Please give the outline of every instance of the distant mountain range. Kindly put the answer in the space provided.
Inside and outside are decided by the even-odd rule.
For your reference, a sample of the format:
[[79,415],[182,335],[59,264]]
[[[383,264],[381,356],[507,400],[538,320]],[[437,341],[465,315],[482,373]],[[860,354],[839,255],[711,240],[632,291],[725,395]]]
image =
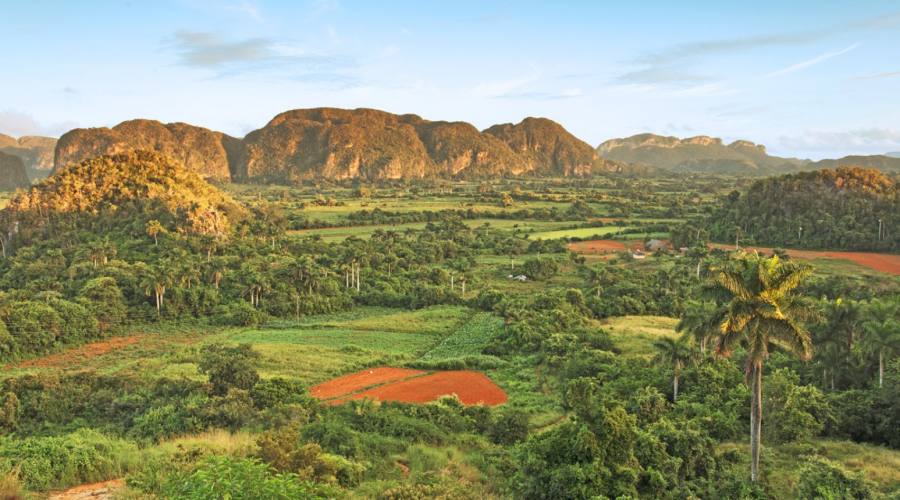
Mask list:
[[43,177],[53,168],[54,160],[54,152],[57,139],[49,137],[35,136],[22,136],[17,139],[0,133],[0,152],[20,157],[31,178]]
[[651,134],[640,134],[631,137],[606,141],[597,148],[598,154],[603,158],[635,165],[646,165],[674,172],[687,173],[706,173],[763,176],[851,165],[888,171],[900,171],[900,159],[884,155],[854,156],[816,161],[793,158],[786,158],[769,155],[764,146],[741,140],[726,144],[719,138],[700,136],[682,139]]
[[890,152],[885,155],[887,156],[896,158],[900,158],[900,152]]
[[703,135],[684,139],[648,134],[608,140],[595,149],[550,119],[529,117],[516,124],[498,124],[481,131],[467,122],[430,121],[413,114],[400,115],[372,109],[313,108],[288,111],[275,116],[267,125],[240,138],[186,123],[164,123],[144,119],[130,120],[109,128],[73,129],[57,140],[43,137],[14,138],[0,135],[0,151],[20,157],[33,178],[88,158],[140,149],[157,151],[180,161],[190,170],[210,179],[241,182],[292,183],[316,179],[486,178],[525,175],[548,176],[579,176],[601,173],[636,175],[679,173],[761,176],[850,165],[900,172],[900,153],[816,161],[768,155],[764,146],[741,140],[726,144],[720,139]]

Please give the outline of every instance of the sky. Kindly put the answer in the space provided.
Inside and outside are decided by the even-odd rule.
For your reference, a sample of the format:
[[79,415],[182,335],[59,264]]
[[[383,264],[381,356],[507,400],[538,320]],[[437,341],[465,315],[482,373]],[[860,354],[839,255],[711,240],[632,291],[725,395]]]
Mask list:
[[646,132],[683,137],[705,135],[765,143],[770,153],[814,159],[900,151],[900,1],[803,1],[709,2],[515,1],[186,0],[124,1],[0,0],[0,69],[0,132],[15,136],[35,134],[57,136],[74,127],[108,126],[137,117],[200,125],[241,137],[287,109],[327,106],[376,108],[398,113],[414,113],[431,120],[465,120],[480,128],[534,116],[550,117],[593,146],[608,139]]

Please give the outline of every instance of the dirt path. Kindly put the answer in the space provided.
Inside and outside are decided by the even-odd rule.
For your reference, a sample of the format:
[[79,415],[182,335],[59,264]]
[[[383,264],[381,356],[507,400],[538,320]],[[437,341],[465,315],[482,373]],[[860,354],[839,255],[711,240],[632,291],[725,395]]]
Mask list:
[[[828,251],[820,251],[788,249],[787,254],[793,257],[812,260],[825,258],[847,260],[866,267],[882,272],[894,275],[900,275],[900,255],[860,252]],[[755,250],[761,253],[771,254],[774,249],[767,247],[747,247],[744,249]],[[733,250],[735,245],[711,244],[710,247],[729,250]]]
[[23,361],[15,365],[8,365],[3,369],[8,369],[40,367],[45,368],[52,367],[71,366],[88,359],[104,355],[112,351],[118,350],[138,342],[139,336],[134,335],[122,337],[114,337],[101,341],[91,343],[59,353]]
[[107,500],[112,499],[116,491],[124,487],[124,479],[115,479],[107,481],[77,486],[65,491],[56,493],[52,493],[48,496],[48,500]]

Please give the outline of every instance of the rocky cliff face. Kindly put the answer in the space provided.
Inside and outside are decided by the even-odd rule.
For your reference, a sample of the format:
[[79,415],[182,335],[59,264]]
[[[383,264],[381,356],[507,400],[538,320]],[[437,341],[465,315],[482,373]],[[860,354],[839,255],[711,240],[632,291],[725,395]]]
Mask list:
[[221,180],[231,179],[231,170],[229,160],[229,150],[240,149],[235,143],[240,141],[224,134],[203,128],[181,123],[164,124],[154,120],[131,120],[119,124],[112,128],[75,129],[63,135],[56,145],[54,161],[54,172],[67,165],[98,156],[116,154],[134,150],[156,151],[172,158],[183,164],[189,170],[205,178]]
[[28,187],[30,183],[24,163],[18,156],[0,152],[0,191],[11,191],[19,188]]
[[53,168],[53,163],[54,149],[57,141],[56,138],[36,136],[23,136],[17,139],[6,135],[0,134],[0,151],[20,158],[27,169],[35,171],[48,171]]
[[739,140],[726,145],[718,138],[700,136],[683,139],[647,134],[639,134],[631,137],[606,141],[597,148],[598,154],[603,158],[675,171],[705,173],[716,173],[762,175],[788,172],[803,168],[808,162],[790,158],[782,158],[768,155],[764,146],[749,141]]
[[278,115],[264,127],[246,136],[236,172],[241,180],[272,182],[292,182],[321,177],[336,179],[360,178],[385,179],[434,177],[479,177],[526,174],[584,175],[591,172],[596,155],[590,146],[575,138],[559,125],[549,120],[530,118],[517,125],[502,125],[480,132],[470,124],[462,122],[427,121],[416,115],[397,115],[373,109],[355,109],[316,108],[290,111]]
[[591,146],[575,137],[554,121],[544,118],[534,118],[530,117],[517,124],[498,124],[483,131],[496,137],[505,143],[527,163],[524,171],[535,174],[574,175],[586,175],[591,173],[597,155]]

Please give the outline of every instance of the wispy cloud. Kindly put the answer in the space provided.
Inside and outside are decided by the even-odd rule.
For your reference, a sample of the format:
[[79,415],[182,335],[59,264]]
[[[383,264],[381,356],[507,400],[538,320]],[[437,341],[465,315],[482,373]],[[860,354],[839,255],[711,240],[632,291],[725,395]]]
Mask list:
[[288,41],[262,37],[231,40],[210,32],[178,31],[166,46],[177,55],[179,64],[190,68],[213,70],[218,78],[229,77],[247,74],[255,74],[300,81],[307,79],[311,82],[320,84],[327,81],[344,82],[341,86],[346,86],[348,82],[357,80],[347,72],[356,67],[355,61],[350,58],[329,54],[318,53]]
[[12,109],[0,111],[0,133],[17,137],[28,135],[33,135],[52,136],[56,137],[78,126],[77,123],[70,121],[46,124],[39,122],[33,115]]
[[549,90],[540,84],[542,74],[538,67],[532,67],[529,73],[505,80],[485,82],[476,85],[472,93],[478,97],[497,99],[549,100],[571,99],[580,97],[585,94],[580,87],[569,87],[557,90]]
[[885,128],[863,128],[844,131],[824,131],[818,130],[810,131],[798,136],[783,136],[779,138],[780,144],[787,149],[794,150],[819,151],[843,151],[847,153],[858,152],[883,152],[900,148],[900,130]]
[[867,75],[857,76],[852,79],[856,80],[873,80],[878,79],[891,78],[900,76],[900,71],[891,71],[889,72],[884,72]]
[[474,87],[473,92],[475,96],[480,97],[496,98],[519,92],[528,85],[538,81],[540,77],[540,72],[534,67],[530,73],[521,76],[499,81],[482,82]]
[[640,55],[627,62],[633,68],[614,79],[618,83],[635,83],[681,85],[690,85],[698,83],[698,79],[715,80],[714,76],[694,74],[689,68],[692,64],[704,58],[712,56],[723,56],[767,48],[806,45],[846,34],[900,28],[900,12],[892,14],[808,30],[696,41],[676,44],[666,48]]
[[858,42],[838,51],[824,53],[811,59],[794,64],[772,72],[765,75],[768,78],[783,75],[805,69],[841,55],[851,52],[862,45]]

